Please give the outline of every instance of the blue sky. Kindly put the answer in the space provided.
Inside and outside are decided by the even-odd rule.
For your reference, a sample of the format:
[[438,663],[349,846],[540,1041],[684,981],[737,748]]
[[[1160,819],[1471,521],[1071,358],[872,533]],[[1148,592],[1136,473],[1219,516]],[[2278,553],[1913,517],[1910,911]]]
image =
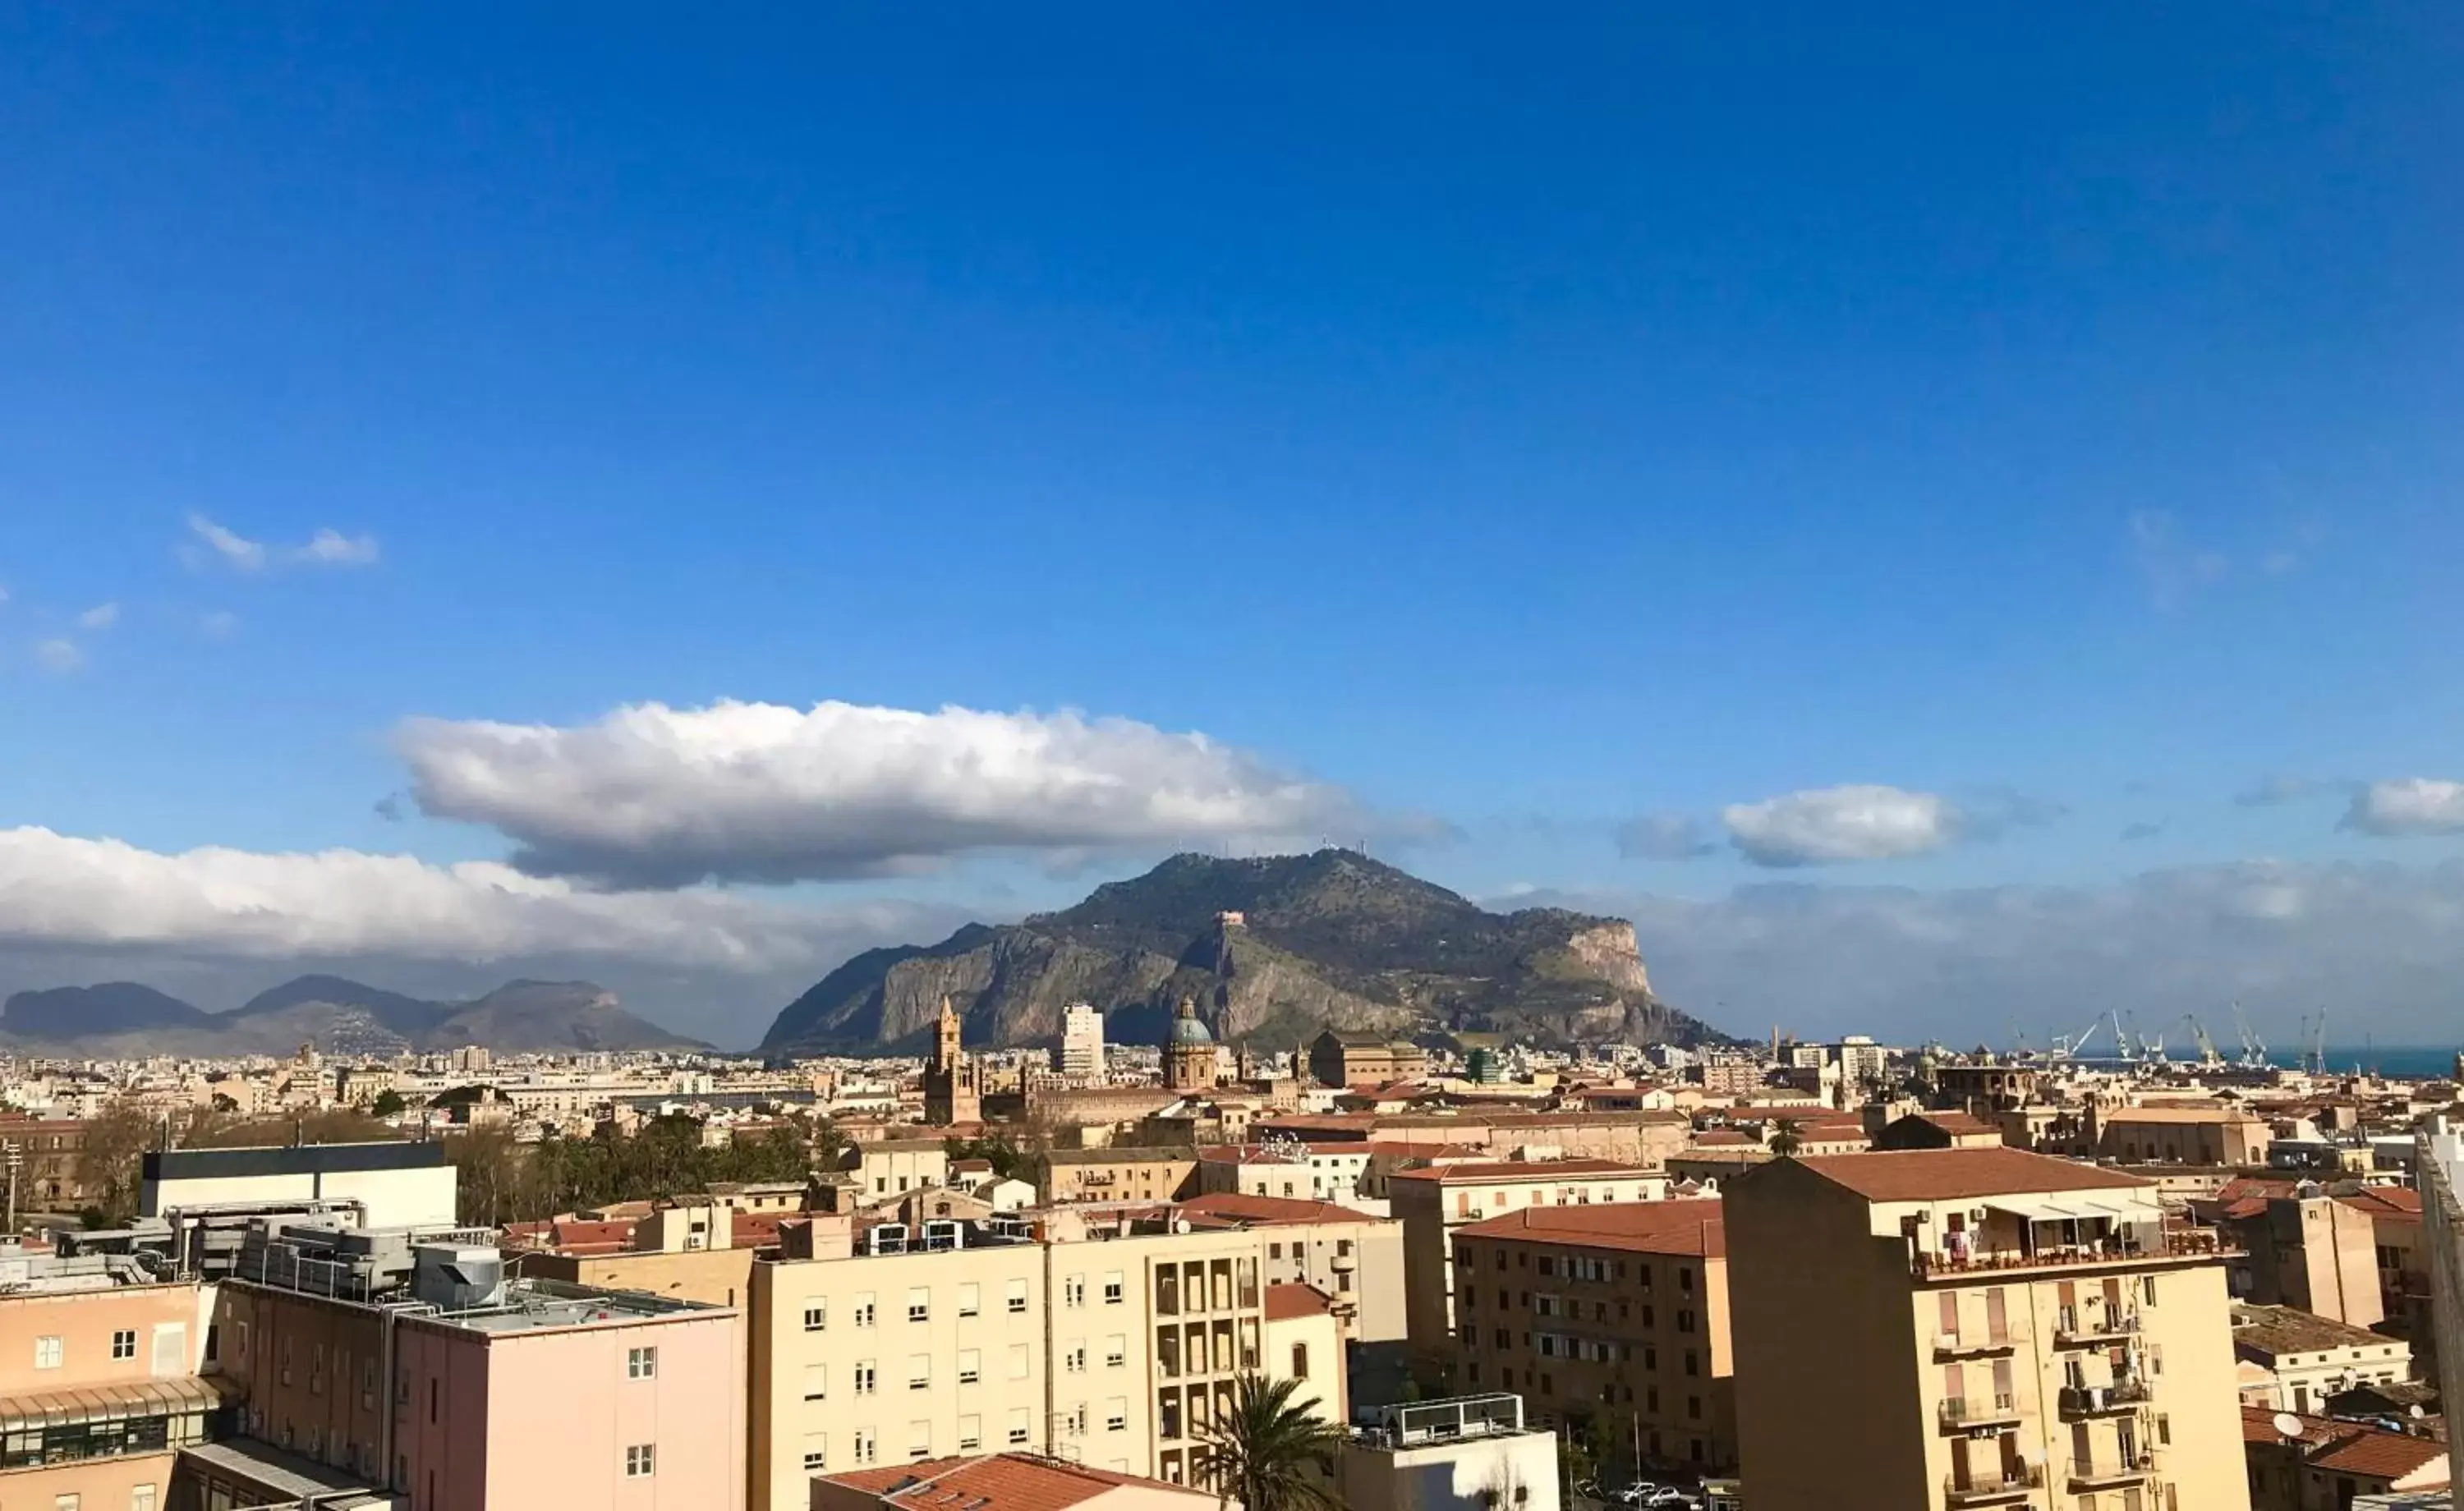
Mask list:
[[[2435,1038],[2464,816],[2456,640],[2463,187],[2452,170],[2464,21],[2432,8],[2211,7],[1555,10],[1544,23],[1475,7],[1164,16],[1143,8],[710,19],[659,9],[0,10],[0,829],[55,836],[0,866],[0,990],[107,972],[187,982],[218,1007],[312,957],[390,979],[473,981],[538,964],[589,971],[667,1018],[741,1037],[834,952],[1062,901],[1184,843],[1255,850],[1344,831],[1470,895],[1560,897],[1636,915],[1665,991],[1817,1029],[1945,1032],[1977,1003],[2102,990],[2047,968],[2063,936],[1980,937],[1969,910],[2126,911],[2155,953],[2111,961],[2161,1003],[2231,986],[2290,1017],[2331,989],[2356,1018]],[[701,713],[725,701],[1010,716],[961,738],[932,718],[896,737],[980,762],[1084,710],[1068,770],[1217,800],[1059,805],[1031,750],[974,799],[880,777],[876,727],[799,727],[791,767],[714,789],[708,763],[763,764]],[[261,858],[331,851],[419,858],[464,922],[448,927]],[[1798,887],[1823,908],[1903,908],[1863,997],[1825,981]],[[2157,900],[2294,887],[2275,933],[2158,958],[2191,929]],[[448,867],[512,860],[572,908],[512,930]],[[620,710],[658,704],[669,767],[592,733]],[[562,732],[550,756],[507,754],[493,724]],[[2319,899],[2391,887],[2356,930]],[[2271,774],[2308,784],[2295,800],[2240,803]],[[794,940],[734,958],[710,931]],[[76,906],[36,893],[72,865]]]

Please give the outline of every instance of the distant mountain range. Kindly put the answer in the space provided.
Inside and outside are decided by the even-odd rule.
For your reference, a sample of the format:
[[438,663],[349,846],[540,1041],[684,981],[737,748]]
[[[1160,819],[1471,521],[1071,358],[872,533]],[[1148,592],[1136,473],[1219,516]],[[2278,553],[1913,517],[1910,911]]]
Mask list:
[[971,923],[938,944],[873,950],[847,961],[784,1009],[762,1040],[764,1053],[789,1053],[913,1043],[948,996],[962,1015],[969,1042],[1006,1045],[1057,1039],[1065,1005],[1084,999],[1106,1009],[1115,1042],[1157,1042],[1174,1002],[1195,997],[1217,1034],[1280,1048],[1330,1025],[1410,1036],[1498,1032],[1545,1045],[1576,1041],[1694,1044],[1729,1040],[1654,996],[1629,922],[1548,908],[1493,914],[1454,893],[1354,852],[1328,849],[1309,855],[1240,860],[1180,854],[1136,879],[1104,886],[1075,907],[999,928]]
[[622,1008],[614,994],[590,983],[516,980],[472,1001],[427,1001],[332,975],[304,975],[264,992],[231,1012],[211,1013],[141,983],[118,982],[16,993],[0,1007],[0,1046],[20,1052],[71,1053],[107,1058],[163,1055],[287,1055],[305,1042],[330,1054],[379,1056],[475,1045],[502,1053],[708,1048],[705,1043],[673,1034]]

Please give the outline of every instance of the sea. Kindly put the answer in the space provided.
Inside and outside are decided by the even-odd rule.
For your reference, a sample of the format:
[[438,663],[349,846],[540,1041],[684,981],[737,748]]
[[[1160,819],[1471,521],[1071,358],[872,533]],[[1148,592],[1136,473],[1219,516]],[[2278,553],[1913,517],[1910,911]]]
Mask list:
[[[2330,1072],[2347,1072],[2357,1067],[2387,1077],[2415,1080],[2444,1078],[2452,1074],[2459,1045],[2377,1045],[2366,1043],[2360,1045],[2326,1046],[2325,1059]],[[2295,1049],[2270,1048],[2268,1058],[2272,1063],[2296,1069],[2301,1062],[2301,1051]]]

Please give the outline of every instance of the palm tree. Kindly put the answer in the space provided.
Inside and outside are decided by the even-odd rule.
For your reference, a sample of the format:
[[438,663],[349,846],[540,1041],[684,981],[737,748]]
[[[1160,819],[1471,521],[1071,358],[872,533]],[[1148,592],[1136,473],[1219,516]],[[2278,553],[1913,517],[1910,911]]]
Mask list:
[[1304,1382],[1294,1378],[1271,1380],[1251,1371],[1238,1376],[1233,1409],[1210,1425],[1196,1468],[1221,1494],[1238,1500],[1245,1511],[1337,1511],[1340,1503],[1318,1477],[1321,1466],[1338,1453],[1347,1436],[1343,1428],[1318,1415],[1315,1402],[1296,1403],[1294,1397]]
[[1780,1122],[1768,1146],[1771,1152],[1782,1157],[1794,1156],[1802,1147],[1799,1122],[1792,1118]]

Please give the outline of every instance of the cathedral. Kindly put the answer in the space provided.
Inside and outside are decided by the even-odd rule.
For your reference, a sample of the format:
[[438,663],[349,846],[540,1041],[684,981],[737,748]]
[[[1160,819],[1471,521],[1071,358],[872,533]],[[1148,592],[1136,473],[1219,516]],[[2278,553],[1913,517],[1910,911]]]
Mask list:
[[936,1126],[979,1123],[982,1115],[980,1088],[976,1068],[964,1056],[961,1045],[961,1024],[947,995],[941,998],[933,1053],[923,1075],[924,1117],[926,1124]]
[[1174,1093],[1195,1093],[1213,1089],[1217,1082],[1217,1047],[1211,1032],[1196,1015],[1194,1000],[1183,996],[1172,1024],[1164,1052],[1165,1087]]

